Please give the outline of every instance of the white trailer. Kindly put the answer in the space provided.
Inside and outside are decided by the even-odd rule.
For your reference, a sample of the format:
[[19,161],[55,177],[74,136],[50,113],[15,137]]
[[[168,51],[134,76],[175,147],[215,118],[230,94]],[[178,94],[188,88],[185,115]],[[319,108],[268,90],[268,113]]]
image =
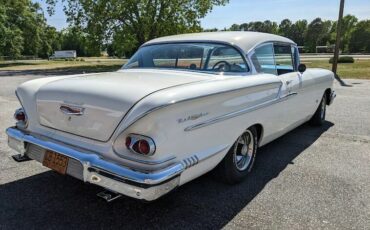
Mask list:
[[48,58],[50,59],[60,59],[75,58],[77,57],[76,50],[62,50],[60,51],[55,51],[53,55]]

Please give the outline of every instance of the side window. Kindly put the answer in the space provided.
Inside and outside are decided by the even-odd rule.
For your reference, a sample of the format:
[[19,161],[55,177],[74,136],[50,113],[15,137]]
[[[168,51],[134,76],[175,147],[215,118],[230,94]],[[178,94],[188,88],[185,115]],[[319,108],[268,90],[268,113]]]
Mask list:
[[132,57],[130,61],[130,62],[125,65],[125,68],[138,68],[139,66],[139,55],[136,55]]
[[275,62],[274,58],[274,54],[273,45],[271,44],[267,44],[259,47],[255,49],[254,53],[251,57],[252,62],[255,68],[258,73],[266,73],[273,74],[277,75]]
[[224,72],[244,72],[249,71],[248,67],[244,61],[244,60],[239,52],[235,49],[231,47],[222,46],[216,48],[211,51],[211,55],[210,55],[207,67],[207,70],[221,70]]
[[292,49],[290,45],[274,45],[274,51],[275,55],[276,67],[278,75],[293,72],[295,71],[293,58]]

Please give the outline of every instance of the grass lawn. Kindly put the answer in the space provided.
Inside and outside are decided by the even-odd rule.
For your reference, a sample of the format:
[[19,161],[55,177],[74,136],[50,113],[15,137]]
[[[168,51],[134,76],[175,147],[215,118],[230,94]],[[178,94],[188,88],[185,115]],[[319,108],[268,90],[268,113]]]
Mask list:
[[[6,61],[0,61],[0,71],[56,71],[56,73],[71,72],[81,73],[84,72],[100,72],[115,71],[119,69],[127,60],[122,59],[84,58],[85,61],[55,61],[41,60],[19,61],[8,62]],[[355,60],[355,63],[351,64],[347,63],[343,64],[338,64],[338,73],[341,78],[366,79],[370,79],[370,60],[360,59],[362,60]],[[302,63],[306,64],[308,68],[323,68],[331,70],[331,64],[329,64],[327,58],[322,60],[303,60]]]
[[[338,74],[341,78],[364,79],[370,79],[370,60],[362,59],[360,60],[355,60],[355,63],[339,63],[338,66]],[[303,60],[302,63],[307,64],[305,65],[309,68],[322,68],[331,70],[333,64],[329,64],[328,60],[324,60],[306,61]]]
[[104,59],[84,58],[85,61],[67,61],[61,60],[57,61],[39,60],[17,61],[0,61],[0,71],[22,71],[55,70],[61,71],[92,72],[98,72],[115,71],[122,67],[126,60],[120,59]]

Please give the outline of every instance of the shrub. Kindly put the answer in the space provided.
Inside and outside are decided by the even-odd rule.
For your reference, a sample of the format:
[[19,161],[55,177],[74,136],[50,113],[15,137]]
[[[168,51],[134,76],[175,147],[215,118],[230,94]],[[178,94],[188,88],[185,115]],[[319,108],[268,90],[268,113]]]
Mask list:
[[[349,56],[341,56],[340,58],[339,56],[338,63],[354,63],[355,61],[353,57]],[[329,63],[332,64],[333,62],[333,58],[334,57],[330,58]]]

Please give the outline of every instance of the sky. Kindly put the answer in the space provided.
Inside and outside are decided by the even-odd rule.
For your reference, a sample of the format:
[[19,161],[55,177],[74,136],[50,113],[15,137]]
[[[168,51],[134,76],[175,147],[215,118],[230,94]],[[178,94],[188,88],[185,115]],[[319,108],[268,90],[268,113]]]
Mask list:
[[[207,29],[216,28],[221,29],[230,27],[234,23],[240,24],[245,22],[269,20],[279,22],[286,18],[288,18],[293,21],[304,19],[310,21],[317,17],[320,17],[324,19],[337,20],[340,0],[229,0],[228,5],[214,7],[212,11],[206,17],[201,20],[202,27]],[[361,20],[366,19],[370,19],[370,0],[346,0],[344,14],[353,14]],[[67,27],[66,17],[63,12],[63,5],[58,2],[56,9],[56,14],[51,17],[47,15],[45,0],[33,0],[33,2],[39,2],[43,8],[49,24],[55,27],[59,30],[63,28]]]

